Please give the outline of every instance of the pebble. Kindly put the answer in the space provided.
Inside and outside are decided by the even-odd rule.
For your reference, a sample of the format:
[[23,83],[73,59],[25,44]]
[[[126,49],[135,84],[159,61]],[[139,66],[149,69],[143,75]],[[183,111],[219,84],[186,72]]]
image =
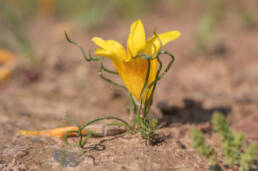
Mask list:
[[57,161],[61,166],[66,167],[75,167],[79,165],[83,160],[83,158],[79,155],[75,153],[64,150],[61,150],[57,149],[52,152],[52,155],[56,162]]

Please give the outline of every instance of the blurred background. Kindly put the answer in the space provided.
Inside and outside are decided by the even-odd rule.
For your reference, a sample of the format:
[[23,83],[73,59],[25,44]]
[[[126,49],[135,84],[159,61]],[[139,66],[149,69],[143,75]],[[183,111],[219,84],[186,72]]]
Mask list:
[[[137,19],[141,19],[145,27],[147,37],[152,36],[154,29],[159,33],[176,30],[182,33],[179,39],[167,45],[165,49],[171,52],[175,55],[176,60],[171,69],[157,87],[152,114],[160,118],[164,117],[166,122],[184,124],[176,129],[185,130],[189,129],[189,125],[209,122],[212,111],[219,109],[227,113],[234,128],[246,131],[247,136],[258,136],[254,127],[244,127],[252,125],[249,120],[257,122],[258,100],[258,0],[128,0],[0,0],[0,138],[0,144],[5,144],[10,142],[21,143],[30,142],[29,139],[14,139],[12,136],[22,129],[29,130],[47,129],[72,124],[60,119],[66,116],[73,118],[81,123],[100,116],[110,115],[128,119],[128,98],[126,93],[100,79],[98,75],[98,63],[90,62],[85,62],[78,48],[67,42],[64,35],[65,30],[74,41],[78,42],[88,51],[94,51],[96,47],[91,40],[93,36],[120,41],[125,47],[131,23]],[[113,67],[109,60],[104,63],[109,68]],[[165,57],[161,59],[166,63],[169,60]],[[106,75],[117,81],[121,79]],[[34,156],[33,160],[39,159],[40,156]],[[250,119],[256,115],[256,120]],[[45,147],[43,142],[41,148]]]
[[[30,116],[45,115],[58,118],[70,112],[74,119],[82,117],[89,119],[95,117],[92,113],[103,113],[103,109],[110,109],[110,112],[119,113],[127,113],[127,108],[121,107],[121,103],[127,104],[128,100],[124,92],[106,83],[98,77],[98,64],[85,62],[77,48],[67,42],[64,35],[65,30],[72,39],[82,44],[86,51],[92,50],[96,48],[91,41],[92,36],[98,36],[104,39],[112,39],[120,41],[125,47],[131,23],[138,18],[144,22],[147,37],[150,37],[155,29],[160,33],[172,30],[179,30],[183,35],[174,42],[167,45],[165,49],[175,54],[176,61],[167,77],[159,87],[156,94],[157,102],[164,101],[169,104],[176,103],[180,104],[185,97],[211,99],[235,101],[248,101],[257,104],[258,90],[258,69],[257,65],[258,51],[258,24],[258,0],[247,1],[241,0],[195,0],[191,1],[179,0],[79,0],[75,2],[67,0],[0,0],[0,101],[2,113],[5,109],[14,107],[14,120],[20,117],[19,113],[30,113]],[[106,65],[112,68],[112,64],[106,60]],[[99,90],[92,92],[92,87]],[[211,100],[211,105],[216,102]],[[8,121],[11,115],[6,117]],[[25,118],[23,122],[29,122]]]
[[[161,31],[167,31],[170,29],[177,29],[184,32],[183,38],[192,45],[183,51],[188,51],[190,56],[197,55],[204,52],[215,50],[223,51],[225,43],[221,31],[231,30],[232,33],[237,30],[241,33],[253,31],[257,29],[257,0],[251,0],[247,2],[241,0],[234,1],[212,0],[195,0],[191,1],[181,0],[163,0],[159,1],[155,0],[93,0],[79,0],[75,3],[68,0],[2,0],[0,6],[0,20],[1,32],[0,43],[1,49],[14,53],[23,62],[30,65],[39,64],[45,56],[43,54],[51,51],[57,40],[64,41],[63,31],[78,33],[83,40],[87,41],[87,48],[91,45],[88,37],[97,35],[104,36],[108,39],[114,38],[121,39],[125,42],[128,31],[129,24],[136,19],[142,19],[149,35],[153,32],[155,28]],[[116,29],[120,31],[113,34]],[[51,47],[46,49],[45,45]]]

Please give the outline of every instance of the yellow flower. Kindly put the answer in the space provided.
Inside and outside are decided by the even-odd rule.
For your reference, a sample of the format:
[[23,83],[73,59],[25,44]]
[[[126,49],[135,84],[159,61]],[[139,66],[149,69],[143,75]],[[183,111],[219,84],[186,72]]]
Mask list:
[[0,50],[0,81],[8,78],[11,74],[13,67],[14,67],[15,55],[8,52],[8,51],[1,49]]
[[[69,127],[65,127],[57,128],[49,130],[33,131],[20,130],[20,134],[23,135],[42,135],[56,137],[62,137],[69,131],[74,131],[72,130],[77,131],[78,129],[78,127],[70,126]],[[88,133],[84,130],[82,130],[82,134],[85,135]],[[69,134],[69,136],[74,135],[76,135],[76,133],[73,133],[73,132]]]
[[[161,40],[163,46],[169,42],[177,39],[180,35],[180,31],[172,31],[160,34],[158,34],[159,39],[154,35],[146,41],[144,27],[141,20],[136,20],[138,21],[133,22],[130,29],[130,32],[127,43],[127,52],[121,44],[116,41],[112,40],[104,40],[98,37],[93,37],[92,40],[99,48],[95,52],[96,55],[106,57],[110,59],[118,72],[124,83],[127,88],[136,99],[140,101],[140,94],[145,82],[148,65],[147,59],[136,57],[140,54],[146,54],[151,56],[155,56],[154,52],[155,53],[159,51],[161,45],[160,40]],[[148,80],[147,87],[153,80],[154,82],[157,72],[158,62],[156,58],[155,60],[151,60],[150,66],[150,72]],[[151,96],[149,92],[148,97]]]
[[38,3],[38,10],[39,14],[47,15],[51,15],[54,14],[55,10],[54,12],[55,8],[56,0],[39,0]]

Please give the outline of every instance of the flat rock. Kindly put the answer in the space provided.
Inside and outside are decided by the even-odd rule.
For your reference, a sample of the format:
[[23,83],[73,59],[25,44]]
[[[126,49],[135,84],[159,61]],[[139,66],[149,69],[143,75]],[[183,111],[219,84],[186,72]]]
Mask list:
[[81,155],[75,154],[77,153],[67,151],[65,150],[61,150],[57,149],[52,152],[52,155],[55,160],[56,161],[61,165],[64,167],[75,167],[79,165],[83,160],[83,156],[82,158]]

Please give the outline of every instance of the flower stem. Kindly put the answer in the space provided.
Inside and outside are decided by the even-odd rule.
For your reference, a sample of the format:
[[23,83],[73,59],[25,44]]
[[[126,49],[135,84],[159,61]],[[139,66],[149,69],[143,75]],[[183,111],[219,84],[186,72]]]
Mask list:
[[[157,73],[156,79],[151,83],[150,84],[147,89],[147,92],[146,93],[148,94],[152,86],[154,86],[150,97],[151,97],[149,101],[149,104],[145,103],[146,108],[145,117],[146,117],[148,113],[151,106],[154,90],[158,81],[163,78],[170,68],[172,64],[173,64],[175,59],[172,53],[170,53],[166,51],[160,51],[157,58],[160,65],[159,69]],[[160,72],[162,67],[162,63],[160,59],[159,60],[159,56],[160,54],[164,54],[169,56],[171,59],[167,66],[161,74],[159,75]]]
[[111,80],[112,79],[109,79],[104,76],[102,71],[104,71],[102,70],[106,71],[106,69],[104,69],[103,60],[103,58],[100,58],[99,63],[100,61],[100,66],[99,75],[102,79],[114,85],[124,89],[126,90],[128,89],[124,86]]
[[[149,78],[151,65],[150,62],[151,59],[147,59],[148,65],[146,76],[143,88],[142,89],[140,95],[140,104],[138,110],[137,115],[141,115],[140,116],[142,115],[143,118],[144,114],[143,112],[142,114],[142,106],[143,100],[142,100],[144,92],[145,92]],[[146,99],[146,94],[145,96],[145,101]]]
[[81,127],[81,130],[86,128],[88,126],[95,122],[103,120],[117,120],[123,123],[125,127],[127,127],[129,130],[131,128],[129,124],[125,121],[122,119],[116,117],[110,116],[106,117],[104,117],[95,119],[87,123]]
[[134,127],[134,120],[133,122],[136,110],[136,105],[132,95],[128,90],[129,94],[130,100],[129,112],[130,110],[129,115],[129,122],[132,127]]
[[86,54],[86,53],[83,48],[80,44],[70,39],[70,38],[66,32],[65,33],[66,40],[70,43],[73,44],[79,48],[83,56],[86,61],[98,61],[101,59],[97,57],[92,57],[90,54],[90,50],[89,53],[89,58]]
[[[121,122],[123,126],[130,130],[132,129],[130,125],[125,121],[119,118],[111,116],[107,116],[109,117],[104,117],[95,119],[90,121],[84,125],[82,126],[75,124],[79,127],[78,128],[77,130],[73,130],[67,131],[64,135],[64,139],[65,143],[71,146],[76,146],[80,148],[83,148],[86,143],[90,137],[91,138],[93,136],[100,136],[100,134],[93,131],[87,130],[85,128],[90,125],[98,121],[105,120],[117,120]],[[75,135],[79,136],[79,140],[78,144],[72,144],[68,142],[68,139],[70,135]],[[85,130],[86,130],[87,134],[85,138],[83,138]],[[72,119],[71,122],[74,122]],[[75,123],[77,123],[76,120]]]
[[[154,85],[153,83],[153,87],[149,100],[145,102],[145,110],[144,117],[146,117],[148,115],[150,108],[152,104],[153,99],[153,95],[156,87],[157,81]],[[158,77],[162,68],[162,63],[159,57],[159,56],[158,54],[157,59],[159,63],[159,66],[156,76],[155,80],[150,84],[152,84]],[[149,93],[151,86],[152,85],[150,85],[147,90],[147,93]]]

